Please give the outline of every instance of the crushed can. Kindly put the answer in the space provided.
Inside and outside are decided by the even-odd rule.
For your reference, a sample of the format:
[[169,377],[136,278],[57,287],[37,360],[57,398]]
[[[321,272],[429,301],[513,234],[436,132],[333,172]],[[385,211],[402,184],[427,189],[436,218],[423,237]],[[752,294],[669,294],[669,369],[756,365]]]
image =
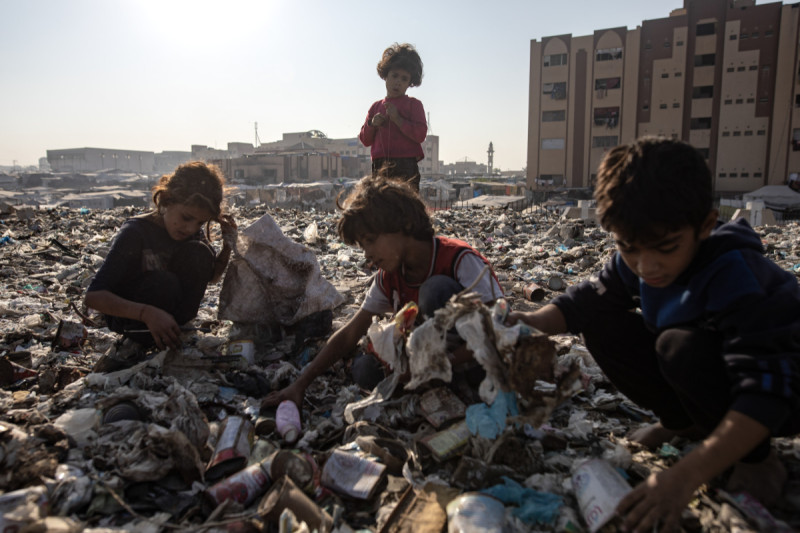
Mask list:
[[261,500],[258,506],[258,514],[268,522],[277,525],[284,509],[290,509],[297,519],[308,524],[310,530],[325,531],[331,531],[333,527],[333,519],[326,511],[322,509],[291,480],[287,475],[276,481]]
[[207,480],[214,481],[225,477],[244,468],[247,464],[253,439],[253,425],[247,420],[238,416],[229,416],[225,420],[215,447],[214,453],[206,469],[205,476]]
[[228,355],[233,356],[239,356],[245,361],[247,365],[251,365],[255,364],[255,345],[253,340],[236,340],[238,341],[233,341],[228,344]]
[[545,294],[545,290],[536,283],[529,283],[524,289],[523,291],[526,298],[531,301],[540,301],[544,298]]
[[270,459],[266,459],[260,462],[253,464],[229,477],[218,482],[204,492],[204,504],[209,513],[225,500],[233,500],[246,507],[267,491],[271,483],[269,471],[270,467]]

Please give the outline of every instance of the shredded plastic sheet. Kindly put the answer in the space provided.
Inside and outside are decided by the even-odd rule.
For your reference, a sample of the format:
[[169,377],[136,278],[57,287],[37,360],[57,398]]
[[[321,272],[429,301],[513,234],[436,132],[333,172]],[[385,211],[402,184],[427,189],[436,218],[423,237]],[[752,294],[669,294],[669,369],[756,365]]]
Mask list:
[[239,237],[222,286],[219,303],[219,318],[242,323],[277,324],[289,326],[316,312],[332,309],[344,303],[344,297],[322,276],[317,258],[311,249],[288,238],[269,215],[264,215],[240,233]]
[[471,405],[467,408],[466,415],[466,422],[471,434],[474,435],[478,434],[482,437],[494,440],[506,428],[506,420],[508,416],[515,416],[519,415],[516,403],[516,395],[512,392],[506,392],[504,393],[499,393],[491,406],[483,403]]
[[559,510],[563,504],[563,498],[557,494],[539,492],[521,485],[507,477],[503,477],[505,485],[497,485],[481,491],[494,497],[506,504],[513,504],[519,506],[511,513],[528,524],[550,524],[554,523],[559,514]]

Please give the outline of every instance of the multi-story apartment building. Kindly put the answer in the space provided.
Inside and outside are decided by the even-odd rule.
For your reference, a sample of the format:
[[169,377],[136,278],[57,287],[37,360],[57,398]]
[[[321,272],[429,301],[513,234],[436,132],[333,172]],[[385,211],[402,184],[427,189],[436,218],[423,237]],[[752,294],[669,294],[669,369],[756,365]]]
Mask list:
[[751,191],[764,185],[781,184],[800,171],[800,4],[769,3],[755,6],[755,0],[685,0],[682,8],[673,10],[667,18],[644,21],[637,29],[615,28],[595,31],[593,35],[578,37],[559,35],[531,41],[527,180],[530,187],[591,187],[602,155],[611,147],[647,134],[670,136],[688,141],[704,153],[713,172],[716,195],[725,196]]

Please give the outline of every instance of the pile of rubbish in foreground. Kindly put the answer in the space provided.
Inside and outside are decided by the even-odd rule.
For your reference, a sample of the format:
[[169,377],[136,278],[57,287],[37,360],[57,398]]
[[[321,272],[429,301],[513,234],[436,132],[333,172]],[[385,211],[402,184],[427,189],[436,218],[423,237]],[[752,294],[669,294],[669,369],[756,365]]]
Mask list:
[[[505,295],[489,308],[467,290],[425,322],[415,324],[415,306],[373,324],[361,345],[377,354],[392,371],[373,391],[354,386],[347,357],[311,385],[301,406],[286,402],[274,409],[261,409],[261,398],[289,384],[322,347],[329,334],[356,312],[372,277],[359,250],[342,244],[336,236],[336,213],[244,209],[236,214],[240,229],[239,249],[224,283],[209,287],[197,318],[189,324],[180,350],[151,351],[147,358],[112,372],[94,372],[95,364],[117,339],[99,315],[81,306],[84,292],[123,220],[140,212],[131,208],[95,211],[57,209],[0,213],[0,531],[374,531],[379,532],[498,531],[578,531],[616,530],[612,510],[623,493],[655,471],[671,466],[694,445],[679,438],[651,452],[627,440],[629,431],[653,421],[652,413],[635,406],[608,382],[577,336],[548,336],[522,326],[506,327],[503,320],[509,310],[532,310],[597,270],[613,251],[613,242],[603,230],[586,221],[557,218],[550,214],[468,210],[435,212],[435,231],[470,242],[492,261]],[[720,481],[701,488],[681,521],[685,531],[792,531],[800,527],[800,437],[774,441],[790,477],[780,503],[767,509],[744,493],[726,493]],[[770,257],[788,271],[800,271],[800,233],[796,224],[758,228]],[[475,354],[476,366],[453,369],[447,357],[447,337],[453,327]],[[286,240],[278,252],[255,249],[259,234],[276,243],[275,231]],[[269,286],[254,287],[252,278],[279,271]],[[291,258],[282,268],[273,253]],[[259,253],[261,266],[243,260]]]

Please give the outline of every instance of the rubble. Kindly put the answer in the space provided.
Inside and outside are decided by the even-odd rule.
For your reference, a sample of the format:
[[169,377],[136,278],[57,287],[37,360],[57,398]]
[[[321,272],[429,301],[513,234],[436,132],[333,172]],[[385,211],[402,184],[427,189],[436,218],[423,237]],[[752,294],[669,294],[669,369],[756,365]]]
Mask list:
[[[0,214],[0,525],[27,531],[295,531],[303,521],[312,529],[399,531],[467,531],[481,526],[512,531],[590,531],[573,475],[589,458],[610,465],[633,485],[687,453],[692,443],[678,439],[652,453],[626,440],[628,431],[652,420],[652,414],[631,403],[606,380],[577,336],[546,336],[519,326],[503,327],[503,316],[511,309],[533,310],[598,269],[615,249],[611,237],[591,222],[556,217],[553,213],[479,210],[436,211],[435,231],[470,242],[493,263],[506,299],[490,309],[465,293],[419,327],[412,327],[414,311],[372,325],[368,336],[374,349],[395,371],[372,391],[360,390],[349,378],[347,358],[309,386],[301,412],[301,433],[292,445],[280,437],[273,412],[260,412],[261,397],[291,382],[322,346],[329,334],[356,312],[372,277],[360,250],[342,244],[336,235],[336,212],[246,208],[236,213],[240,229],[251,227],[266,214],[276,228],[314,259],[298,269],[308,272],[318,268],[323,280],[317,295],[336,308],[325,317],[325,305],[306,305],[296,287],[279,288],[295,299],[288,308],[270,307],[268,318],[249,323],[219,318],[220,298],[240,306],[228,310],[247,317],[253,302],[238,297],[231,281],[210,287],[181,349],[154,353],[133,366],[110,372],[92,372],[95,363],[117,340],[98,315],[81,307],[82,296],[123,220],[141,212],[138,208],[117,208],[105,211],[61,208],[50,210],[12,210]],[[726,493],[713,484],[700,490],[681,524],[686,531],[792,530],[800,527],[800,437],[776,439],[776,447],[790,474],[781,502],[767,510],[745,495]],[[758,227],[770,259],[800,275],[800,233],[796,224]],[[452,327],[466,340],[487,375],[475,389],[466,391],[447,359],[445,337]],[[237,284],[254,268],[239,259]],[[339,293],[325,292],[328,282]]]

